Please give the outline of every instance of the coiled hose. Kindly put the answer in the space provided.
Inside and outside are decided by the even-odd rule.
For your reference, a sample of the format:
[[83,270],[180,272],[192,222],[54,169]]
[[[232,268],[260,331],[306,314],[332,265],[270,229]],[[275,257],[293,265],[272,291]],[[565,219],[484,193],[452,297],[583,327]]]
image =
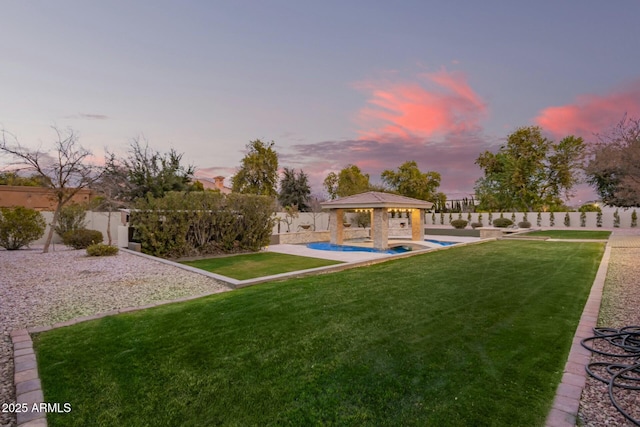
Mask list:
[[[627,326],[619,329],[609,328],[593,328],[594,336],[583,339],[580,344],[590,351],[594,353],[616,359],[617,363],[601,362],[593,362],[587,365],[586,370],[594,378],[608,385],[608,393],[612,403],[619,412],[634,424],[640,426],[640,419],[634,417],[625,410],[615,396],[614,389],[621,389],[629,393],[640,393],[640,326]],[[602,342],[601,347],[609,347],[611,351],[599,350],[590,345],[597,341]],[[605,369],[611,378],[605,378],[595,372],[595,368]]]

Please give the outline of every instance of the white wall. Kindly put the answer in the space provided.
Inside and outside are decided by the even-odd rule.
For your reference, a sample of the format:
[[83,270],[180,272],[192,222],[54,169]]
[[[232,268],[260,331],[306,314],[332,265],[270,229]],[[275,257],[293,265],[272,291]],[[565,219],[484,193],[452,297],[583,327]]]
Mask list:
[[[107,233],[108,213],[106,212],[97,212],[87,211],[85,220],[87,229],[97,230],[103,233],[104,243],[108,243]],[[111,212],[111,222],[110,226],[112,238],[112,242],[114,245],[118,244],[118,226],[121,225],[121,216],[120,212]],[[49,225],[53,217],[53,212],[43,211],[42,213],[45,219],[47,226],[45,233],[42,238],[32,243],[36,245],[41,245],[45,243],[46,237],[49,231]],[[61,243],[61,239],[55,232],[53,243]]]
[[[554,226],[551,225],[551,213],[543,211],[540,215],[541,218],[540,225],[538,225],[538,212],[527,212],[527,219],[533,227],[556,228],[567,228],[564,223],[566,212],[554,212]],[[624,210],[620,209],[618,213],[620,217],[620,228],[630,228],[633,209]],[[614,212],[602,212],[602,223],[601,228],[614,228]],[[586,219],[584,228],[589,228],[593,229],[597,228],[597,212],[587,212]],[[580,220],[581,212],[569,212],[570,223],[569,227],[574,228],[582,228]],[[440,226],[440,213],[435,213],[435,224],[433,221],[433,215],[427,212],[426,219],[426,226],[433,225]],[[482,222],[485,226],[489,226],[489,213],[482,213]],[[515,212],[516,223],[523,221],[524,212]],[[471,213],[471,222],[478,222],[479,213]],[[505,212],[501,215],[508,219],[512,219],[513,212]],[[444,225],[449,225],[449,213],[444,213]],[[492,220],[499,218],[501,214],[497,212],[492,213]],[[459,219],[458,213],[452,213],[453,220]],[[462,219],[468,220],[468,213],[462,213]],[[635,213],[640,215],[640,212]]]

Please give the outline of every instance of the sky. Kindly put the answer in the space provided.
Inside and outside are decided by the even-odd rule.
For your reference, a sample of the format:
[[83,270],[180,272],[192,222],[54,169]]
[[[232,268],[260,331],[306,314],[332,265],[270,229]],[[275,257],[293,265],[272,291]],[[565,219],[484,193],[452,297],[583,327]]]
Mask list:
[[[112,0],[105,2],[78,0],[21,0],[0,3],[0,128],[14,134],[23,146],[48,148],[55,137],[52,126],[74,129],[99,161],[105,149],[124,154],[133,138],[145,137],[151,147],[163,153],[173,147],[203,176],[225,175],[228,184],[252,140],[274,141],[281,167],[303,169],[310,177],[314,193],[321,194],[323,178],[353,163],[379,183],[381,172],[413,159],[422,171],[438,171],[442,176],[440,190],[450,195],[470,194],[482,171],[473,163],[484,150],[496,151],[519,126],[539,125],[555,141],[573,133],[589,142],[628,115],[640,118],[640,0],[605,2],[599,0],[518,2],[513,0],[459,1],[318,1],[282,0],[266,1]],[[580,187],[575,202],[596,198],[588,188]]]

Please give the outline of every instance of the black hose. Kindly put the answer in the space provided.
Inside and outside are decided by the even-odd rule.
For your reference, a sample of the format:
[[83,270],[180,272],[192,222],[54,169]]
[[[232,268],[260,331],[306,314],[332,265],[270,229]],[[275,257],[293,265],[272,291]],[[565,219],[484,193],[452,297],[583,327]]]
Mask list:
[[[585,348],[594,353],[614,358],[620,358],[626,361],[635,357],[631,364],[600,362],[589,363],[586,367],[586,372],[594,378],[607,384],[609,396],[613,405],[623,416],[636,425],[640,426],[640,419],[636,419],[623,409],[614,394],[614,389],[621,389],[628,393],[640,391],[640,326],[627,326],[619,329],[609,328],[593,328],[594,336],[583,339],[580,344]],[[596,340],[603,340],[618,349],[618,353],[598,350],[589,345]],[[593,368],[597,367],[605,368],[611,378],[607,379],[597,374]]]

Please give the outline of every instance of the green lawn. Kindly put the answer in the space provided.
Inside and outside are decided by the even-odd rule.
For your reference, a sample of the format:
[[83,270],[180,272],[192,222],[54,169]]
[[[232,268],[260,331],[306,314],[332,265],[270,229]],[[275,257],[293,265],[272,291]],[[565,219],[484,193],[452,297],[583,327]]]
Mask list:
[[526,236],[536,236],[547,237],[557,239],[608,239],[611,233],[610,231],[602,231],[580,230],[548,230],[544,231],[534,231],[521,235]]
[[204,270],[240,280],[244,280],[259,277],[337,264],[342,262],[336,261],[269,252],[256,253],[181,262],[184,264]]
[[340,272],[274,282],[178,304],[119,315],[38,334],[34,339],[46,402],[71,402],[71,414],[48,414],[49,426],[355,425],[386,426],[543,426],[562,373],[575,330],[604,249],[603,243],[496,241],[454,248]]

